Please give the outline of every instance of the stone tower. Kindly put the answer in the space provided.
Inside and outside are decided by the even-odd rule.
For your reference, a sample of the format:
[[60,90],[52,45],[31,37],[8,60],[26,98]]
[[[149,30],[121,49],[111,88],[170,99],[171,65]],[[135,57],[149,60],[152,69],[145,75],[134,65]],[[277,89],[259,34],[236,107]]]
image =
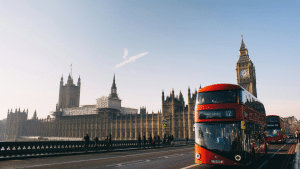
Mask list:
[[27,111],[23,110],[23,112],[22,112],[19,107],[19,110],[15,109],[15,110],[14,114],[12,110],[10,112],[8,109],[7,120],[6,133],[8,137],[8,139],[18,139],[19,136],[23,136],[25,133],[25,128],[28,116],[28,108]]
[[175,96],[174,91],[174,89],[172,89],[172,91],[170,94],[170,96],[164,97],[164,92],[162,92],[162,118],[165,119],[167,123],[166,124],[165,130],[166,130],[165,134],[168,135],[173,135],[175,139],[176,138],[182,138],[183,133],[189,133],[183,129],[183,122],[181,122],[187,119],[183,119],[183,115],[186,111],[185,112],[186,109],[184,99],[182,94],[180,90],[179,96]]
[[243,36],[242,35],[241,45],[239,51],[239,59],[237,63],[236,69],[237,77],[237,83],[240,85],[255,96],[256,97],[257,97],[256,82],[255,68],[253,63],[252,62],[249,57],[247,48],[246,47],[243,40]]
[[77,86],[74,85],[72,76],[69,74],[67,83],[65,86],[63,80],[63,76],[61,77],[59,93],[59,98],[58,109],[65,108],[79,107],[80,101],[80,89],[81,81],[80,76],[78,79]]

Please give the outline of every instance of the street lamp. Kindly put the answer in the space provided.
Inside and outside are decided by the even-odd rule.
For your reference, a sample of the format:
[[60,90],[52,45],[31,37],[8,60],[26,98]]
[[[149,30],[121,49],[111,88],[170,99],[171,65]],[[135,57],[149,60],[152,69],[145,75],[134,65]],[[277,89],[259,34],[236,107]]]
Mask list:
[[164,134],[165,136],[165,128],[167,124],[167,120],[163,118],[161,124],[162,122],[162,127],[163,131],[162,132],[162,136],[165,137]]

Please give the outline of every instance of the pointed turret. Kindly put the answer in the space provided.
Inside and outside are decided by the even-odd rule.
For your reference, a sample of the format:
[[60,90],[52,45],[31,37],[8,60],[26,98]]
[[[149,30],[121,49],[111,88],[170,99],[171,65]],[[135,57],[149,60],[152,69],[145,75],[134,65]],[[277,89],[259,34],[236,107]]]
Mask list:
[[190,90],[190,86],[188,86],[188,102],[190,102],[191,97]]
[[179,100],[182,101],[183,101],[183,96],[181,92],[181,89],[179,95]]
[[117,91],[117,89],[115,81],[115,75],[114,73],[113,81],[111,89],[111,92],[109,97],[113,97],[118,98]]
[[32,118],[32,120],[37,120],[37,114],[35,109],[34,114]]
[[162,90],[162,104],[164,101],[164,90]]
[[77,86],[80,86],[81,84],[81,79],[79,74],[78,83],[77,81]]
[[67,84],[73,84],[73,79],[69,73]]
[[174,99],[175,95],[174,94],[174,88],[172,88],[172,97],[171,95],[172,99]]
[[243,39],[243,35],[241,33],[241,45],[239,50],[241,51],[242,50],[247,50],[246,45],[244,43]]
[[60,83],[60,86],[63,86],[63,75],[62,75]]
[[112,87],[116,88],[115,79],[115,72],[114,74]]
[[[241,45],[239,51],[239,57],[240,55],[239,62],[242,58],[243,61],[245,59],[249,59],[248,52],[246,45],[244,43],[243,39],[243,35],[241,35]],[[246,58],[242,57],[240,56],[246,56]]]

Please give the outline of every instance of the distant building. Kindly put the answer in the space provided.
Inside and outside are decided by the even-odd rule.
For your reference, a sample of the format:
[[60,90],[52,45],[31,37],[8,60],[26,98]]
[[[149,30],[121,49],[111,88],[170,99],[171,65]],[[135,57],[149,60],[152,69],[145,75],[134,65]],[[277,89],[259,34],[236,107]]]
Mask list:
[[297,119],[293,116],[288,116],[290,117],[282,117],[283,122],[284,120],[285,125],[285,129],[288,134],[294,134],[295,132],[298,128],[298,123]]
[[4,120],[0,120],[0,141],[3,141],[5,139],[6,135],[6,119],[2,119]]

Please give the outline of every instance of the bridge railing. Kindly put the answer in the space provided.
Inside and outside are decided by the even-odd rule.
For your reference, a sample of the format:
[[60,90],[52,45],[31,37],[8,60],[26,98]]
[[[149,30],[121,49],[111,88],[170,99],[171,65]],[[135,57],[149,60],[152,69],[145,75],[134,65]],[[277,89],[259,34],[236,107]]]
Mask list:
[[195,142],[195,140],[193,139],[185,140],[187,139],[174,139],[171,143],[171,145],[185,145],[194,144]]
[[[0,142],[0,158],[18,157],[25,156],[37,156],[51,154],[72,153],[90,151],[112,150],[123,149],[127,149],[150,148],[156,148],[149,144],[147,139],[145,147],[142,140],[140,145],[137,140],[127,140],[121,141],[113,141],[109,144],[104,141],[99,141],[96,145],[94,141],[91,141],[87,144],[85,144],[85,141],[51,141],[17,142]],[[173,145],[184,144],[182,140],[173,140]],[[161,141],[159,146],[162,146]],[[156,146],[158,145],[156,142]]]

